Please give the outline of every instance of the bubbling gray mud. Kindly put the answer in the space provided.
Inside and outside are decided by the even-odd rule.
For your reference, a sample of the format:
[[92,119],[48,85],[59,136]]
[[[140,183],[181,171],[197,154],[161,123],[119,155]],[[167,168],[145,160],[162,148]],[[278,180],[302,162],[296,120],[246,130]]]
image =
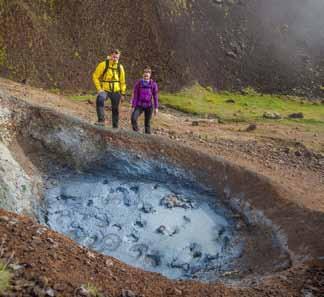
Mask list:
[[208,193],[197,190],[184,185],[159,183],[143,179],[122,178],[111,175],[88,175],[64,177],[48,190],[46,194],[46,222],[52,229],[65,234],[79,243],[107,255],[115,257],[131,265],[150,271],[159,272],[170,278],[196,278],[202,280],[215,280],[229,268],[234,258],[238,257],[241,251],[242,244],[234,230],[232,221],[226,218],[226,210],[216,203],[210,204],[216,199]]

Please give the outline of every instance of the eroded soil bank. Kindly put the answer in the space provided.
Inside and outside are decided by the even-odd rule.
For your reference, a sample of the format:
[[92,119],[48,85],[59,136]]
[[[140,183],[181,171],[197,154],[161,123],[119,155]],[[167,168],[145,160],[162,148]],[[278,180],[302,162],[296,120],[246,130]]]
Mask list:
[[[127,162],[138,176],[144,175],[138,171],[138,164],[144,161],[146,173],[150,173],[150,165],[155,164],[154,172],[172,173],[168,168],[175,168],[181,170],[175,174],[185,175],[189,181],[193,181],[210,189],[218,198],[220,203],[233,211],[237,215],[236,222],[243,222],[247,232],[254,236],[245,247],[245,258],[250,260],[242,262],[248,272],[242,282],[253,286],[253,282],[258,281],[258,287],[268,292],[267,283],[278,277],[278,275],[269,276],[277,271],[281,271],[279,275],[294,274],[297,267],[304,267],[303,261],[314,259],[319,260],[323,253],[323,213],[304,209],[285,199],[286,192],[266,178],[218,158],[213,157],[157,137],[144,137],[121,131],[114,132],[108,129],[100,129],[76,119],[42,108],[29,105],[16,99],[1,96],[1,110],[6,110],[1,122],[3,142],[10,148],[10,153],[21,167],[21,172],[31,180],[16,190],[20,194],[30,188],[35,190],[36,204],[41,202],[45,194],[43,185],[45,180],[51,180],[53,174],[66,169],[85,173],[90,168],[103,168],[112,171],[110,155],[127,155]],[[132,268],[119,262],[91,252],[77,246],[67,239],[48,231],[26,219],[22,221],[9,218],[13,215],[6,214],[1,225],[3,233],[10,237],[12,242],[7,242],[5,250],[13,248],[13,241],[17,244],[17,252],[25,251],[24,244],[33,247],[20,254],[24,262],[28,253],[32,259],[35,252],[35,239],[41,246],[47,241],[56,252],[51,264],[54,268],[62,260],[69,261],[65,255],[70,254],[66,249],[71,248],[71,253],[77,255],[79,250],[96,263],[96,273],[89,279],[96,284],[104,278],[95,275],[102,275],[101,268],[111,270],[106,280],[115,280],[108,284],[100,286],[108,294],[119,296],[121,288],[128,287],[148,296],[164,296],[181,294],[185,296],[227,296],[234,296],[240,292],[254,295],[253,289],[230,289],[216,283],[208,285],[189,282],[181,282],[182,289],[174,289],[179,283],[168,280],[158,275]],[[80,277],[83,256],[79,256],[74,265],[78,266],[78,271],[71,274]],[[31,215],[38,212],[37,206],[25,206],[25,212]],[[16,243],[23,237],[35,232],[26,242]],[[231,269],[228,274],[223,274],[224,278],[233,279],[233,274]],[[8,199],[9,191],[3,191],[2,200]],[[63,283],[67,276],[62,274],[59,278]],[[307,268],[301,268],[302,273],[305,277]],[[25,228],[30,229],[25,235],[21,234]],[[36,267],[25,267],[28,272]],[[284,288],[280,288],[280,293],[287,292]],[[10,229],[12,234],[18,234],[14,239],[10,234]],[[61,274],[63,266],[56,270]],[[90,270],[81,277],[89,276]],[[66,286],[71,290],[74,284]],[[295,296],[300,288],[296,287]],[[39,255],[47,254],[46,250]],[[291,284],[291,295],[294,290]],[[106,263],[104,268],[100,262]],[[45,238],[50,233],[50,239]],[[65,256],[57,257],[59,253]],[[140,278],[145,284],[141,285]]]

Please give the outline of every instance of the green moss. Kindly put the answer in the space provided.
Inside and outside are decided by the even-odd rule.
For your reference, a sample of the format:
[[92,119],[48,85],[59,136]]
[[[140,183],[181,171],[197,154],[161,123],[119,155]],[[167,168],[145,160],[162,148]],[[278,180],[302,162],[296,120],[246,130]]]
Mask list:
[[25,192],[26,192],[27,188],[26,185],[22,185],[22,191]]
[[173,0],[171,4],[170,2],[170,11],[173,16],[180,16],[190,8],[190,4],[188,0]]
[[6,61],[6,53],[4,49],[2,48],[0,48],[0,65],[5,65]]
[[[243,93],[220,92],[216,93],[206,89],[198,85],[195,85],[176,94],[161,93],[160,98],[161,103],[184,112],[203,116],[207,115],[216,116],[226,121],[242,122],[247,121],[268,121],[263,118],[263,113],[267,111],[280,113],[285,119],[284,123],[298,123],[320,125],[324,125],[324,105],[313,105],[312,103],[305,101],[301,105],[301,98],[285,96],[278,96],[265,94],[261,94],[250,88],[245,89]],[[304,119],[295,120],[287,118],[288,115],[297,112],[302,112],[304,115]]]
[[90,296],[93,297],[102,297],[102,295],[100,294],[98,289],[93,285],[89,283],[83,286],[87,291],[88,291]]
[[0,263],[0,294],[5,292],[10,286],[10,282],[11,276],[10,272],[7,270],[5,265],[1,262]]
[[[1,36],[0,37],[0,65],[5,65],[6,63],[6,52],[3,40]],[[0,6],[1,8],[1,3]]]

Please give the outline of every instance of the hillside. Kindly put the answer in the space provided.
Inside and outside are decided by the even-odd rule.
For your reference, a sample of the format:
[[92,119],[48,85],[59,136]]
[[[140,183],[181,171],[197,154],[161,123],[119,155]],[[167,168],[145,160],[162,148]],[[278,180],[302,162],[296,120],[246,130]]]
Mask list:
[[310,97],[323,95],[322,87],[324,74],[324,35],[321,14],[324,4],[319,0],[314,1],[290,0],[285,1],[273,0],[205,0],[197,1],[189,0],[175,1],[167,0],[145,1],[134,0],[111,1],[99,0],[94,1],[66,0],[1,0],[0,5],[0,72],[1,76],[20,81],[26,81],[33,85],[56,89],[87,91],[93,88],[90,75],[98,61],[104,59],[110,48],[117,47],[123,51],[122,61],[127,70],[129,84],[138,76],[143,66],[147,64],[152,66],[155,72],[155,76],[164,88],[170,90],[179,89],[196,81],[203,85],[219,89],[232,89],[239,90],[247,86],[270,93],[285,93],[301,95]]

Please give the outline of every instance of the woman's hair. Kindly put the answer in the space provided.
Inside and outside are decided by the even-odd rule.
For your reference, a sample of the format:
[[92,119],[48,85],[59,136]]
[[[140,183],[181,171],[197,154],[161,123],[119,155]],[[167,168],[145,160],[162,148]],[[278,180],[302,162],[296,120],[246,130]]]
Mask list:
[[152,71],[150,67],[148,66],[145,67],[143,72],[147,72],[151,73]]

